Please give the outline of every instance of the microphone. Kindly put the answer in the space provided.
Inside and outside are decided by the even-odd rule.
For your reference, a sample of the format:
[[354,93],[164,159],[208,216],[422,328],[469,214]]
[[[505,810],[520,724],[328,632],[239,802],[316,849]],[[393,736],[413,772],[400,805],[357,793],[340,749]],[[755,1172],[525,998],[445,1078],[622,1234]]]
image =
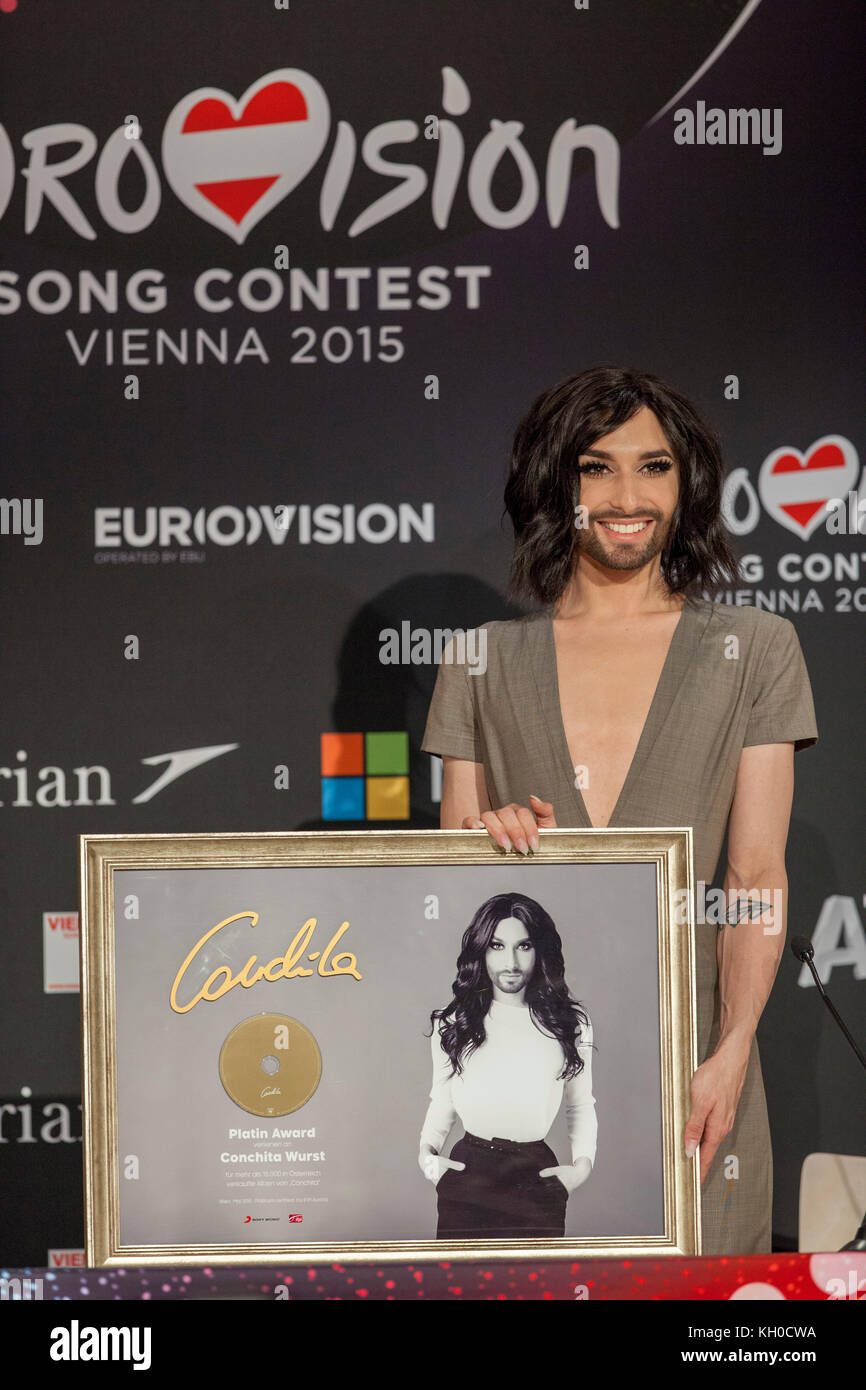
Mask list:
[[866,1057],[858,1046],[825,990],[814,965],[814,951],[810,941],[802,936],[795,936],[790,943],[790,949],[796,958],[808,966],[821,996],[844,1035],[863,1066],[866,1070]]
[[[790,943],[790,948],[795,957],[809,967],[821,996],[861,1063],[866,1069],[866,1059],[845,1024],[826,992],[814,966],[814,951],[810,941],[802,936],[795,936]],[[853,1240],[842,1247],[842,1251],[866,1251],[866,1214]]]

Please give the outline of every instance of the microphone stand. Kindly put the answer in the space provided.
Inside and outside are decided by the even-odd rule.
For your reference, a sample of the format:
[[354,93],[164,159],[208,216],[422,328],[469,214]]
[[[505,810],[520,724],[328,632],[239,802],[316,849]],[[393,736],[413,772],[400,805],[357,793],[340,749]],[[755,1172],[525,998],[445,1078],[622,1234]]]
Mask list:
[[[825,990],[814,964],[814,951],[811,942],[800,936],[794,938],[790,944],[792,952],[798,960],[807,965],[810,970],[821,997],[864,1068],[866,1070],[866,1059]],[[842,1251],[866,1251],[866,1211],[853,1239],[842,1247]]]

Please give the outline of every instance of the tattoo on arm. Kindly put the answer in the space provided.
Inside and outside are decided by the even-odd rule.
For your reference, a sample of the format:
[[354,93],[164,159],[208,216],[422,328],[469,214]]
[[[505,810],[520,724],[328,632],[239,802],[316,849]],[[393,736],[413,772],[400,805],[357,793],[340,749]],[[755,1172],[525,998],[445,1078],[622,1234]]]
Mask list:
[[757,903],[752,900],[745,901],[738,899],[728,910],[725,916],[725,922],[718,925],[720,931],[725,923],[736,927],[738,922],[745,919],[752,920],[757,920],[761,918],[764,912],[772,910],[772,904],[761,901]]

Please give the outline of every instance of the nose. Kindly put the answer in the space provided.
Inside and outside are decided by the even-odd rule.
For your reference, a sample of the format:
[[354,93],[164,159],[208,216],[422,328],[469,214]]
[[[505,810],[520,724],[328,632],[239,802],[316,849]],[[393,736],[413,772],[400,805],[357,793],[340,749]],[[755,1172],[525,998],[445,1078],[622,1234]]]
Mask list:
[[514,947],[506,947],[505,958],[506,970],[513,973],[517,968],[517,959]]
[[629,469],[621,469],[611,483],[606,502],[614,510],[630,516],[636,514],[640,508],[640,482],[637,476]]

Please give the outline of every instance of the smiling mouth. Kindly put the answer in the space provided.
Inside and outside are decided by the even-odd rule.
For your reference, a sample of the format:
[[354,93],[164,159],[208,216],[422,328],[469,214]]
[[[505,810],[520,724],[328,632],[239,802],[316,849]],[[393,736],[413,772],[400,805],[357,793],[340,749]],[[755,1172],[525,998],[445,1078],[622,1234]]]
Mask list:
[[610,533],[619,536],[627,536],[638,535],[644,532],[652,523],[651,519],[639,520],[641,521],[622,522],[599,520],[597,524],[601,526]]

